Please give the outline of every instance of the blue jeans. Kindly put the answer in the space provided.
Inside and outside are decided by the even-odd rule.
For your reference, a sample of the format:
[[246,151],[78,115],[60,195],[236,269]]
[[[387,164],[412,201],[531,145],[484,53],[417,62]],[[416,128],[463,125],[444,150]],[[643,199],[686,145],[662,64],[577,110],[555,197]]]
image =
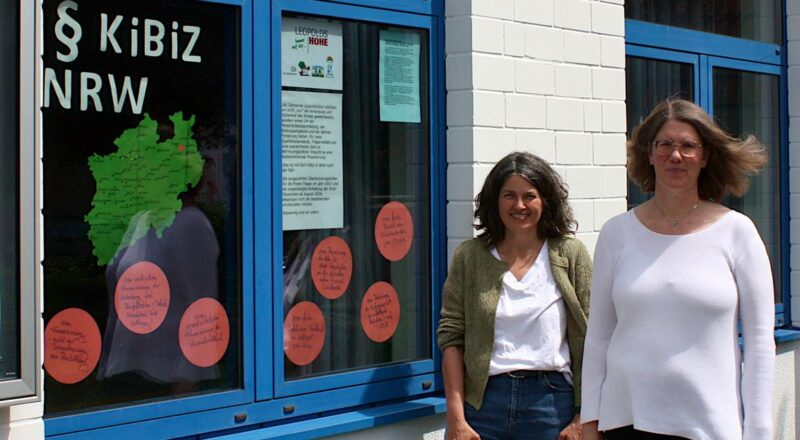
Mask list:
[[465,404],[465,415],[467,423],[479,434],[482,440],[513,440],[520,439],[543,440],[556,440],[560,431],[570,423],[575,415],[573,388],[560,372],[529,371],[523,375],[516,373],[507,373],[489,377],[481,407],[479,411],[469,404]]

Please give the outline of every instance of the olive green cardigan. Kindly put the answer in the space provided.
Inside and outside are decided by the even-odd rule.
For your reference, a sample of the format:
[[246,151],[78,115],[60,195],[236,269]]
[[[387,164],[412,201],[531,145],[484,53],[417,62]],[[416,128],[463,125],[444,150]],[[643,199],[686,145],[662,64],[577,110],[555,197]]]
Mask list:
[[[443,291],[443,301],[437,333],[438,346],[442,349],[452,346],[463,346],[465,371],[464,380],[465,400],[477,409],[481,406],[488,377],[489,366],[494,344],[494,330],[496,310],[502,290],[502,277],[509,269],[507,264],[492,255],[485,241],[481,239],[473,239],[463,243],[456,249]],[[568,313],[567,334],[575,394],[575,406],[580,407],[580,391],[582,359],[588,312],[591,275],[591,259],[584,245],[576,238],[548,239],[549,259],[554,279],[563,297]]]

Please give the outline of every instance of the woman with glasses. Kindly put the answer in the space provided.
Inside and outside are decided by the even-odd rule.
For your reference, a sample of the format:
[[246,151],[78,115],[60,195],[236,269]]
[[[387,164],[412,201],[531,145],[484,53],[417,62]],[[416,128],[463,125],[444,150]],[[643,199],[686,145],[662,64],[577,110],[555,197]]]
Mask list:
[[437,335],[443,354],[442,366],[447,406],[447,440],[508,440],[525,439],[548,440],[579,440],[581,427],[579,419],[581,366],[591,274],[591,259],[582,242],[572,237],[576,223],[567,200],[567,191],[560,177],[544,160],[530,153],[516,152],[506,156],[491,170],[475,200],[475,228],[480,232],[477,238],[464,242],[456,249],[443,291],[443,303]]
[[[582,423],[584,440],[603,439],[772,439],[772,391],[775,349],[773,337],[774,305],[771,270],[765,247],[751,219],[718,203],[727,194],[741,196],[747,191],[749,177],[758,172],[766,162],[763,145],[753,137],[738,140],[725,133],[701,108],[690,102],[678,99],[661,102],[633,133],[628,145],[628,174],[644,191],[653,193],[652,198],[634,209],[609,220],[602,229],[595,249],[591,309],[584,354]],[[741,324],[742,351],[736,323]]]

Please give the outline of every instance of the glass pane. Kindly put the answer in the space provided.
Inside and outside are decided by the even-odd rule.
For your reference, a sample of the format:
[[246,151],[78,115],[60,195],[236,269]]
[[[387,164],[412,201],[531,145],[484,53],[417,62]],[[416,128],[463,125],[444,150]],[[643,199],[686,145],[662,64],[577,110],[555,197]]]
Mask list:
[[782,303],[780,270],[781,266],[780,223],[780,97],[778,76],[741,71],[723,68],[713,68],[713,99],[714,117],[723,128],[734,136],[744,136],[752,134],[759,138],[767,148],[769,160],[765,169],[752,180],[750,189],[743,198],[727,197],[723,202],[728,206],[746,214],[752,219],[758,228],[770,256],[776,288],[776,303]]
[[[638,126],[657,104],[667,98],[672,97],[693,100],[694,81],[693,76],[693,65],[690,64],[628,56],[626,60],[626,90],[628,139],[633,129]],[[635,207],[647,200],[651,196],[641,191],[637,185],[629,180],[628,185],[628,209]]]
[[0,242],[0,333],[0,381],[19,378],[19,320],[18,311],[19,289],[19,206],[18,202],[19,134],[19,2],[15,0],[0,0],[3,12],[0,16],[0,59],[4,65],[0,72],[0,206],[7,207],[0,216],[0,234],[3,238]]
[[241,262],[241,167],[240,12],[238,7],[186,0],[109,2],[101,0],[81,1],[79,8],[58,8],[62,1],[44,1],[44,217],[45,371],[46,415],[53,415],[233,389],[242,387]]
[[783,28],[781,0],[629,0],[624,3],[626,18],[730,36],[770,43],[781,44],[783,36]]
[[316,17],[283,17],[282,75],[283,79],[282,165],[283,169],[284,328],[285,380],[341,371],[430,358],[430,230],[428,33],[423,30],[400,28],[350,21],[329,21]]

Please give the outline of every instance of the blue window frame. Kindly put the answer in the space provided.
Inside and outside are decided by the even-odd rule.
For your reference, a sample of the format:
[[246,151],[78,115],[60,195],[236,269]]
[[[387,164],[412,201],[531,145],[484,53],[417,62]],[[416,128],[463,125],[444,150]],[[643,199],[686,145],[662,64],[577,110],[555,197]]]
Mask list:
[[[755,133],[753,114],[765,112],[761,107],[753,112],[746,109],[747,105],[740,102],[726,104],[726,96],[715,81],[727,81],[726,90],[747,80],[751,89],[756,82],[762,84],[760,93],[769,96],[769,119],[774,122],[775,129],[767,131],[765,142],[769,150],[769,165],[753,184],[754,189],[771,187],[769,197],[757,197],[771,205],[753,208],[754,202],[747,208],[747,203],[740,200],[725,200],[727,204],[748,214],[757,224],[769,251],[773,266],[776,290],[776,327],[789,322],[790,311],[788,215],[788,125],[785,44],[774,44],[725,36],[630,19],[626,19],[626,54],[629,60],[645,60],[651,63],[691,66],[692,72],[691,99],[726,125],[725,119],[733,119],[727,128],[732,131],[739,129],[747,133]],[[629,204],[637,205],[647,198],[633,185],[629,185]],[[680,90],[673,90],[649,98],[657,101],[673,95]],[[637,87],[629,82],[629,114],[631,110],[631,90]],[[734,115],[724,114],[723,107],[740,112]],[[629,126],[632,118],[645,115],[629,115]]]
[[[421,412],[397,405],[406,401],[441,407],[440,401],[429,403],[423,398],[441,392],[440,354],[435,348],[434,330],[438,319],[440,289],[446,272],[444,120],[444,1],[417,0],[399,3],[391,0],[361,0],[339,1],[315,0],[196,0],[202,2],[236,5],[240,8],[241,160],[240,202],[241,256],[241,388],[150,402],[114,405],[87,412],[58,414],[45,420],[46,437],[56,439],[178,437],[195,438],[210,433],[221,434],[281,427],[283,432],[311,417],[364,409],[386,401],[394,404],[379,412],[381,420],[390,420],[395,410],[399,420]],[[427,116],[425,191],[428,238],[423,251],[429,263],[425,280],[428,295],[423,320],[429,322],[426,333],[415,336],[418,344],[429,347],[425,355],[409,360],[378,362],[373,366],[339,369],[294,380],[285,380],[283,342],[283,253],[281,170],[281,86],[280,55],[281,17],[291,15],[364,23],[385,28],[414,30],[424,34],[424,79],[429,95],[422,114]],[[352,429],[364,428],[362,416]],[[340,426],[330,434],[348,430]]]

